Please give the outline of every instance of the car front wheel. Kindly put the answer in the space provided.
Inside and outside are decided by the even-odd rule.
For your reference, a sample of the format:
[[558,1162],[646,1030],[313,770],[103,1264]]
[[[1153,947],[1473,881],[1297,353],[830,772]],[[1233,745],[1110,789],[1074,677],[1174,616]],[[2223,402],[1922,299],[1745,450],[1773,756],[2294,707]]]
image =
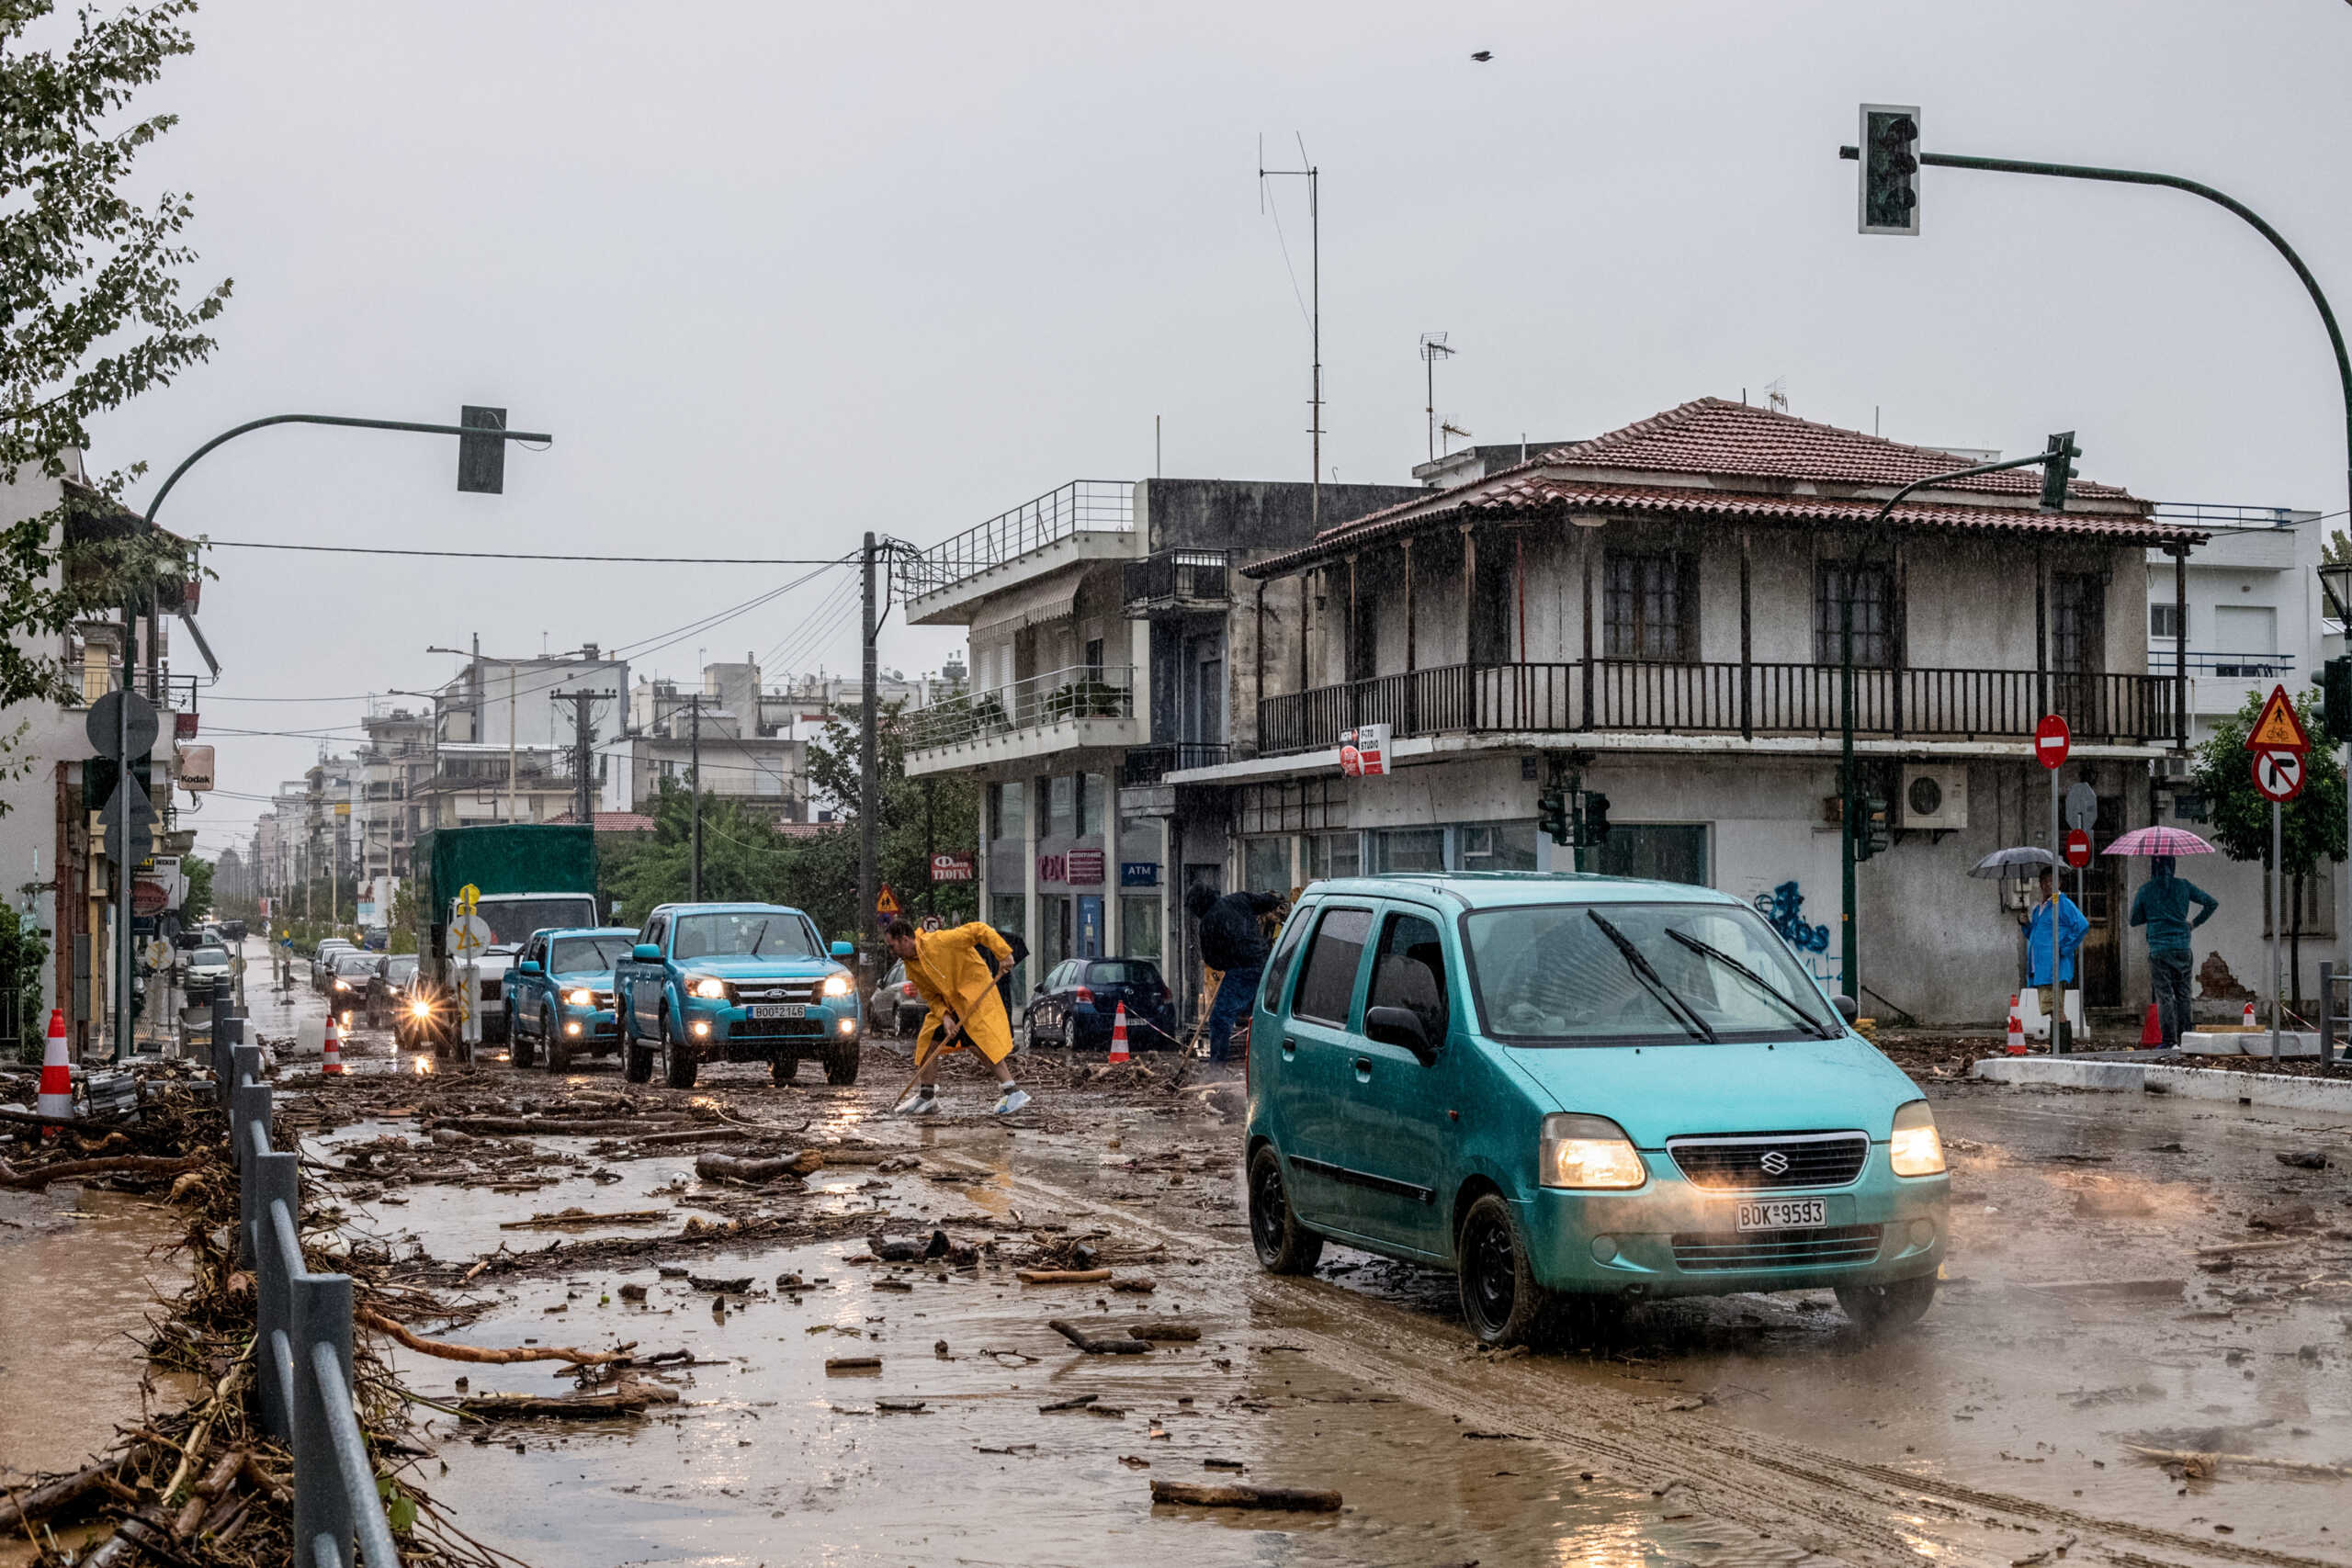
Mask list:
[[511,1002],[503,1011],[504,1030],[510,1048],[510,1063],[514,1067],[526,1068],[534,1065],[536,1055],[533,1043],[519,1027]]
[[1279,1154],[1272,1145],[1261,1145],[1250,1160],[1248,1177],[1249,1220],[1254,1249],[1262,1267],[1272,1273],[1297,1275],[1311,1273],[1320,1257],[1324,1238],[1300,1224],[1289,1202]]
[[546,1068],[549,1073],[560,1074],[567,1072],[571,1067],[571,1047],[559,1032],[559,1024],[551,1010],[542,1010],[540,1026]]
[[1918,1321],[1932,1303],[1938,1289],[1938,1277],[1928,1275],[1882,1285],[1860,1284],[1836,1287],[1836,1296],[1842,1310],[1858,1329],[1871,1336],[1907,1328]]
[[696,1085],[698,1064],[685,1042],[680,1037],[674,1022],[665,1011],[662,1025],[662,1052],[664,1083],[672,1089],[691,1089]]
[[1459,1295],[1465,1321],[1483,1344],[1500,1348],[1528,1343],[1551,1305],[1551,1294],[1533,1278],[1525,1240],[1509,1202],[1491,1191],[1476,1200],[1463,1221],[1458,1248]]

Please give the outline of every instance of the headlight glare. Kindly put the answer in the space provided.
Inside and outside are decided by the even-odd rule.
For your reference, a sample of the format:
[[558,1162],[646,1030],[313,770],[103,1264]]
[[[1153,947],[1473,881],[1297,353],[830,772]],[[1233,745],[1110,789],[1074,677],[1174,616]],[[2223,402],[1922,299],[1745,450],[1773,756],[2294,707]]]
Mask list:
[[1620,1126],[1605,1117],[1560,1112],[1544,1117],[1541,1130],[1539,1178],[1544,1187],[1575,1190],[1631,1190],[1646,1184],[1646,1168],[1637,1150]]
[[430,1003],[423,1000],[418,1000],[412,1003],[410,1009],[413,1016],[418,1019],[426,1019],[432,1016],[432,1008]]
[[727,994],[726,982],[715,976],[699,976],[689,981],[689,993],[694,997],[708,999],[723,999]]
[[1941,1142],[1928,1102],[1920,1099],[1900,1107],[1894,1115],[1889,1148],[1891,1168],[1899,1177],[1917,1177],[1945,1173],[1946,1163]]
[[838,972],[827,976],[822,986],[822,995],[836,998],[849,995],[853,989],[853,982],[846,974]]
[[593,1005],[594,994],[589,988],[572,988],[565,994],[565,999],[568,1004],[576,1007],[587,1007]]

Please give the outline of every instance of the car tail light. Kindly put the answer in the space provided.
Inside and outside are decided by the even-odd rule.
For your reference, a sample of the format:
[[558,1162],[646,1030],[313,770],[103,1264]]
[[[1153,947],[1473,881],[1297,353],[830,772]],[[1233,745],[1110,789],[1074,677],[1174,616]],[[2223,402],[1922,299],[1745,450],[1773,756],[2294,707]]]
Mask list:
[[911,998],[915,994],[916,989],[912,982],[906,982],[901,985],[899,988],[901,996]]
[[1164,984],[1158,987],[1158,1000],[1164,1004],[1172,999],[1172,991]]
[[1095,1000],[1094,993],[1089,987],[1080,986],[1072,992],[1072,1000],[1091,1005]]

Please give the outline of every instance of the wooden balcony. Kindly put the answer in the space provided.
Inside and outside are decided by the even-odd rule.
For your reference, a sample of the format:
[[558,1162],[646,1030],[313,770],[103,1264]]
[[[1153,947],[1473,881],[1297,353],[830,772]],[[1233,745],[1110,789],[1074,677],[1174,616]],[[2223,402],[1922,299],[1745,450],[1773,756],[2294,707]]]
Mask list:
[[[1841,730],[1840,671],[1836,665],[1594,661],[1442,666],[1260,699],[1259,750],[1270,755],[1337,747],[1342,729],[1385,722],[1396,738],[1456,733],[1568,734],[1590,731],[1638,731],[1666,735],[1830,736]],[[1855,671],[1856,733],[1872,739],[2003,740],[2029,739],[2043,712],[2058,711],[2080,743],[2156,745],[2177,739],[2178,683],[2168,674],[2042,674],[2033,671],[1908,668]]]

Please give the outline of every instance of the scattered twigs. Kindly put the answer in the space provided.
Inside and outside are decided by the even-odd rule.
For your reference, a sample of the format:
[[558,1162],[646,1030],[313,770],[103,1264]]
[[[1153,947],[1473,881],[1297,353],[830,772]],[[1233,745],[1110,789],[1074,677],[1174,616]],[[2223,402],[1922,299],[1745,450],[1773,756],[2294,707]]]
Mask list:
[[35,1522],[76,1502],[90,1492],[100,1488],[120,1463],[112,1460],[85,1468],[23,1492],[10,1492],[0,1502],[0,1530],[14,1531],[25,1524]]
[[363,1305],[354,1311],[357,1321],[386,1334],[409,1349],[443,1359],[477,1363],[500,1364],[543,1360],[559,1360],[580,1365],[595,1365],[628,1359],[636,1342],[625,1344],[610,1351],[598,1352],[562,1347],[526,1347],[494,1349],[424,1338],[398,1323]]
[[15,1167],[0,1160],[0,1187],[40,1189],[56,1180],[94,1176],[132,1174],[157,1177],[180,1174],[202,1163],[207,1156],[200,1155],[175,1156],[128,1155],[55,1162],[40,1166]]
[[670,1210],[647,1210],[596,1213],[574,1207],[558,1213],[535,1215],[526,1220],[502,1222],[498,1227],[503,1230],[560,1229],[605,1224],[645,1224],[664,1221],[670,1217]]
[[2200,1468],[2207,1474],[2224,1464],[2279,1471],[2291,1473],[2338,1478],[2352,1476],[2352,1467],[2238,1453],[2159,1449],[2127,1442],[2121,1446],[2136,1456],[2158,1464],[2175,1464]]
[[1066,1320],[1049,1320],[1048,1326],[1063,1337],[1083,1352],[1089,1354],[1148,1354],[1153,1348],[1148,1340],[1123,1335],[1098,1337]]

